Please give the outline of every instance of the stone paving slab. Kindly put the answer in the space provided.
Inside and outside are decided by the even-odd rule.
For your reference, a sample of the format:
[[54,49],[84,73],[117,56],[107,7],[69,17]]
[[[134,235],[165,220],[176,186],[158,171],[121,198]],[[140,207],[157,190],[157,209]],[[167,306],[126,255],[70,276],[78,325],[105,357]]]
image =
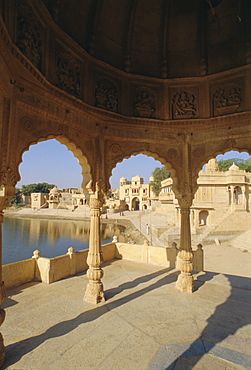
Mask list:
[[228,369],[251,369],[251,332],[250,291],[248,287],[248,277],[239,277],[229,274],[222,274],[211,272],[197,274],[196,290],[193,294],[177,292],[175,285],[178,272],[157,266],[123,260],[115,260],[104,265],[104,283],[107,301],[96,306],[83,301],[87,280],[85,273],[47,285],[42,283],[28,283],[8,291],[9,298],[2,304],[6,311],[6,318],[1,328],[7,351],[6,361],[3,369],[18,370],[33,370],[118,369],[122,370],[171,369],[179,370],[186,369]]
[[[185,343],[178,343],[161,348],[148,368],[148,370],[162,369],[165,370],[171,370],[175,369],[180,370],[196,369],[198,364],[198,369],[206,368],[211,369],[219,368],[220,369],[247,369],[250,364],[251,356],[246,355],[236,351],[230,350],[208,342],[204,342],[200,340],[196,340],[198,341]],[[206,367],[202,367],[202,363],[201,359],[206,356]],[[212,358],[215,364],[216,368],[212,366]]]

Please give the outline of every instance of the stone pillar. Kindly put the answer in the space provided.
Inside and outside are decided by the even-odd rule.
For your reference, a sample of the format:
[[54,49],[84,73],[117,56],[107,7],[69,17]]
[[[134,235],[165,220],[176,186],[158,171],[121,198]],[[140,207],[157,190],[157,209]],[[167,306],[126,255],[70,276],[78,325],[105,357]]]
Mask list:
[[186,205],[181,205],[180,203],[181,208],[180,209],[181,216],[180,237],[180,246],[177,261],[177,267],[181,272],[177,279],[176,286],[177,289],[182,292],[192,292],[194,288],[194,281],[193,277],[191,273],[193,270],[193,264],[192,262],[193,258],[193,254],[191,246],[191,241],[190,218],[190,206]]
[[96,304],[105,300],[102,281],[101,280],[103,276],[103,271],[100,267],[103,261],[101,249],[101,237],[100,224],[101,208],[103,204],[103,197],[100,190],[96,192],[96,193],[90,196],[90,235],[89,250],[88,254],[87,261],[89,268],[87,271],[87,276],[89,280],[86,290],[84,300],[88,302]]
[[234,186],[231,185],[230,190],[231,188],[231,210],[234,211],[235,209],[235,199]]
[[246,199],[245,184],[242,188],[242,200],[243,210],[247,211],[246,210]]
[[[3,216],[3,210],[0,210],[0,305],[2,304],[6,297],[6,292],[5,288],[4,283],[2,280],[2,225],[4,217]],[[5,346],[4,346],[2,334],[0,332],[0,368],[3,363],[5,358]],[[5,317],[5,313],[4,309],[0,307],[0,326],[4,321]]]

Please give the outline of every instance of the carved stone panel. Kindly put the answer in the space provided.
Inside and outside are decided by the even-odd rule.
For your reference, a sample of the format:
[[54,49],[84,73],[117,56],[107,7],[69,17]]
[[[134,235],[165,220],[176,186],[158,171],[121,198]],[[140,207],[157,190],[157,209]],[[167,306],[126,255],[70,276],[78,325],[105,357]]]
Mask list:
[[134,116],[150,118],[155,118],[156,116],[156,95],[154,91],[148,87],[144,86],[139,86],[134,88],[133,97],[133,114]]
[[34,131],[36,124],[36,122],[32,121],[33,120],[29,117],[27,116],[20,118],[20,126],[26,131],[30,133],[30,132]]
[[212,98],[212,102],[213,116],[218,116],[222,115],[231,114],[241,110],[242,98],[242,90],[240,85],[236,84],[226,84],[221,86],[214,89],[213,91]]
[[195,95],[188,91],[179,91],[174,94],[172,100],[172,118],[175,119],[184,119],[195,118],[197,115],[197,105]]
[[172,159],[177,157],[178,153],[176,149],[175,148],[171,148],[169,149],[168,149],[167,153],[168,157]]
[[81,63],[69,52],[58,46],[56,58],[56,64],[57,86],[71,94],[77,96],[75,97],[80,97],[80,83],[81,67]]
[[35,67],[41,70],[42,64],[43,35],[43,30],[41,26],[34,15],[32,10],[30,6],[25,2],[20,0],[18,3],[17,14],[17,36],[16,43],[19,48],[24,55],[33,63]]
[[102,76],[96,79],[95,88],[95,106],[108,110],[115,112],[118,112],[118,90],[116,85],[114,81],[109,78],[105,76]]

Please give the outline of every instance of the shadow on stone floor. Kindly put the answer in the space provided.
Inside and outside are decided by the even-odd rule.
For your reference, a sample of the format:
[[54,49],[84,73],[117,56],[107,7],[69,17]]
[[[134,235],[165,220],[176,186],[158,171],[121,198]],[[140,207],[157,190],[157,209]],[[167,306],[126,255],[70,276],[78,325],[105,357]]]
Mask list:
[[[177,348],[162,348],[162,353],[158,353],[148,369],[173,370],[171,369],[179,370],[180,363],[180,359],[183,358],[184,365],[186,370],[193,369],[205,354],[211,354],[220,357],[222,352],[222,357],[229,361],[246,368],[247,364],[251,365],[250,361],[251,357],[242,353],[233,351],[217,346],[218,343],[235,334],[237,330],[251,323],[251,315],[250,308],[251,298],[250,283],[250,279],[238,276],[221,274],[211,272],[207,272],[201,276],[197,283],[201,285],[219,275],[224,276],[228,281],[231,287],[229,296],[226,301],[216,307],[214,312],[207,320],[207,325],[198,338],[190,344],[188,349],[184,344],[177,345]],[[161,362],[164,366],[155,367]],[[184,348],[184,352],[179,352],[182,347]],[[192,362],[190,356],[194,356]],[[185,357],[187,357],[187,363],[185,363]],[[235,349],[238,351],[238,347]]]
[[[170,284],[176,281],[177,275],[177,271],[166,275],[169,270],[165,268],[156,272],[137,278],[130,282],[124,283],[115,288],[110,289],[106,292],[107,300],[104,304],[84,312],[73,319],[61,322],[60,322],[46,330],[45,332],[39,335],[31,337],[7,346],[6,349],[6,359],[2,369],[6,369],[20,360],[23,356],[32,351],[47,340],[51,338],[55,338],[63,336],[76,329],[79,325],[96,320],[103,315],[116,308],[121,306],[127,302],[137,298],[164,285]],[[140,284],[145,283],[164,274],[164,276],[154,283],[120,298],[113,301],[108,301],[117,294],[127,289],[132,289]]]
[[15,305],[19,303],[11,297],[22,293],[24,289],[28,288],[29,287],[34,286],[41,283],[41,282],[32,281],[21,285],[11,289],[7,290],[7,297],[1,305],[2,308],[5,309],[7,308]]
[[[159,270],[153,273],[146,275],[140,277],[133,280],[134,281],[126,282],[121,284],[117,287],[106,290],[105,293],[106,299],[107,301],[123,291],[137,287],[140,284],[148,282],[148,281],[157,277],[163,274],[167,274],[169,272],[173,270],[169,268],[164,268],[166,269]],[[173,276],[177,276],[179,272],[176,272],[176,271],[171,274],[166,275],[165,277],[166,281],[165,284],[163,281],[163,285],[166,284],[170,283],[174,281]]]

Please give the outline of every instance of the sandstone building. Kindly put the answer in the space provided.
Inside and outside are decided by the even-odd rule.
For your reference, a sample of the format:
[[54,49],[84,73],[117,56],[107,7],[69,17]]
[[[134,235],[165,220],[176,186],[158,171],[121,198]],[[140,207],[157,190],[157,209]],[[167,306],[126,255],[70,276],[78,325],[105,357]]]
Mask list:
[[31,199],[30,204],[32,209],[48,208],[53,209],[68,209],[75,210],[77,207],[79,211],[83,210],[82,206],[86,204],[86,198],[83,189],[67,188],[69,189],[58,189],[55,185],[55,187],[51,189],[49,193],[31,193]]
[[119,196],[120,203],[122,203],[124,209],[135,210],[142,210],[147,209],[147,207],[151,205],[151,199],[157,199],[152,189],[151,182],[154,179],[150,177],[149,184],[144,184],[143,178],[138,175],[133,177],[129,183],[128,183],[127,179],[123,177],[120,179]]
[[[237,165],[233,164],[227,172],[219,171],[218,165],[216,159],[212,159],[205,165],[205,171],[200,171],[199,176],[197,180],[198,188],[195,193],[191,209],[190,218],[191,226],[197,227],[207,225],[211,225],[213,221],[228,212],[241,211],[250,212],[251,202],[251,173],[239,169]],[[158,199],[161,201],[161,212],[168,212],[173,211],[175,214],[175,221],[177,225],[180,225],[180,208],[178,203],[172,190],[172,179],[169,178],[161,182],[161,191]]]

